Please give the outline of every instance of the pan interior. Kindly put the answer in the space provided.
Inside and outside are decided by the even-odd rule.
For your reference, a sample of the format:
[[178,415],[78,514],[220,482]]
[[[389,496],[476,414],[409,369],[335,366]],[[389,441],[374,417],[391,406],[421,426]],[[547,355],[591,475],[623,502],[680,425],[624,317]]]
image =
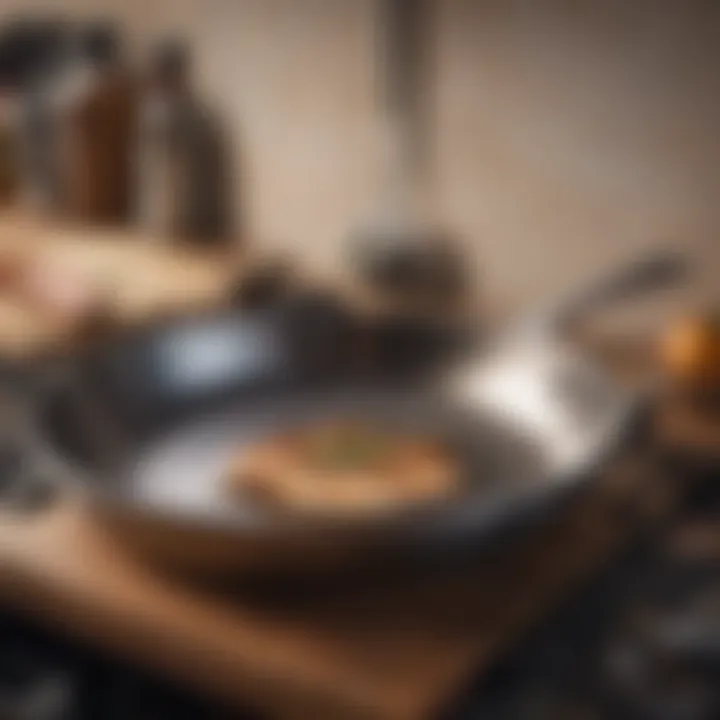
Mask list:
[[140,447],[119,478],[119,490],[144,506],[183,515],[218,517],[251,525],[265,522],[273,513],[250,498],[234,495],[231,503],[224,485],[224,473],[232,458],[256,440],[299,425],[326,419],[357,419],[377,423],[381,426],[435,437],[449,445],[460,456],[463,472],[461,483],[463,498],[471,495],[479,498],[535,480],[547,465],[542,449],[494,417],[460,410],[435,397],[415,394],[357,391],[331,392],[233,405],[172,429]]

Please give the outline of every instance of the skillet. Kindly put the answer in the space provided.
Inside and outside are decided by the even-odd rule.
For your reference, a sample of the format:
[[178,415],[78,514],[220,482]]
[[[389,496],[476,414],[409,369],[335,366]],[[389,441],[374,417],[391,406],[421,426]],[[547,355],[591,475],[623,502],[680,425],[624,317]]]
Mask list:
[[[533,312],[483,349],[446,369],[430,382],[389,384],[358,379],[337,366],[323,365],[326,338],[284,311],[228,312],[175,321],[124,335],[111,344],[76,357],[42,378],[31,415],[33,456],[41,473],[76,490],[109,529],[149,559],[185,573],[214,577],[253,574],[284,576],[345,568],[391,556],[402,561],[481,544],[533,516],[548,517],[594,479],[607,459],[628,441],[643,398],[619,386],[612,377],[564,340],[561,331],[601,305],[674,282],[683,274],[683,260],[661,253],[620,269],[559,303]],[[453,445],[464,465],[462,489],[450,499],[353,520],[321,519],[270,509],[247,498],[228,502],[219,477],[232,454],[253,440],[311,420],[349,415],[438,435]]]

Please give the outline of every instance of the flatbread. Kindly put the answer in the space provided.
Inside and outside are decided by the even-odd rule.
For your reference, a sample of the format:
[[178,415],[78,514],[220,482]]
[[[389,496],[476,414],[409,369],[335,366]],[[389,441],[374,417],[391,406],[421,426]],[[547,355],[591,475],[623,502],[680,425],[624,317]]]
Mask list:
[[267,438],[239,451],[232,460],[227,472],[227,485],[231,495],[244,494],[272,505],[305,512],[349,515],[388,510],[403,505],[430,501],[448,495],[457,488],[460,476],[458,459],[448,447],[434,439],[407,435],[357,422],[326,422]]

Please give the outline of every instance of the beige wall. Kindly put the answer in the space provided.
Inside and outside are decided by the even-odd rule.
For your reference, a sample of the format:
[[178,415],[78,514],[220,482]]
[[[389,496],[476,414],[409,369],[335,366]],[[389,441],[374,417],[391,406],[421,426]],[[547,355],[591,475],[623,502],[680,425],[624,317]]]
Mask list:
[[[440,107],[437,126],[439,204],[448,223],[456,228],[481,266],[484,279],[494,295],[521,303],[572,283],[575,278],[660,240],[681,243],[703,259],[702,296],[712,292],[720,266],[720,203],[715,196],[720,182],[720,13],[712,2],[665,0],[438,0],[441,12]],[[372,113],[372,1],[358,0],[75,0],[34,4],[108,11],[125,21],[140,49],[160,31],[185,32],[196,45],[199,85],[220,108],[233,132],[235,158],[245,180],[237,203],[246,202],[252,237],[269,246],[287,246],[320,258],[332,258],[349,229],[371,209],[378,170],[377,123]],[[30,6],[26,0],[0,0],[0,6]]]

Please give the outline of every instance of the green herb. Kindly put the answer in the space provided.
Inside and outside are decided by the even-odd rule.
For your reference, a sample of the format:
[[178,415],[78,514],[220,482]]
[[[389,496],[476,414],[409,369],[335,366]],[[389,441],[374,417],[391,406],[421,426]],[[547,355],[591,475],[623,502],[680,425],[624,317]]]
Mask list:
[[375,465],[388,455],[390,444],[387,437],[376,431],[371,431],[361,428],[335,428],[322,432],[318,437],[313,439],[312,455],[316,464],[324,468],[343,470],[350,470],[364,468]]

